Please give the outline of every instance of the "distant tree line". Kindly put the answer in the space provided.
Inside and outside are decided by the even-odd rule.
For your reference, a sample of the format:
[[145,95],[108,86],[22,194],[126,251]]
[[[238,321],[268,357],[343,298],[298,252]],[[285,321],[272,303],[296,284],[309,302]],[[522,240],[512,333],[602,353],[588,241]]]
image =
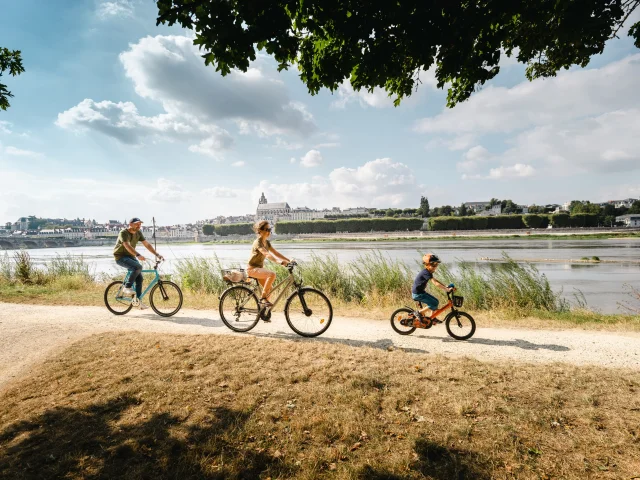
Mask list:
[[556,214],[537,214],[515,215],[481,216],[453,217],[431,217],[428,222],[429,230],[439,231],[446,230],[478,230],[534,228],[546,228],[550,225],[555,228],[582,227],[597,227],[600,223],[600,215],[592,213],[579,213],[572,215],[564,213]]

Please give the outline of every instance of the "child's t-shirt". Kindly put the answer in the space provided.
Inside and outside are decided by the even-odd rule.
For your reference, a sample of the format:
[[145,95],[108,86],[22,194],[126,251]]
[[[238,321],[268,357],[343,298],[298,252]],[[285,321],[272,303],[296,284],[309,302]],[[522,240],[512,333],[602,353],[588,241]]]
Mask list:
[[412,293],[415,294],[423,293],[425,291],[428,281],[432,279],[433,277],[432,273],[428,270],[424,268],[416,277],[412,289]]

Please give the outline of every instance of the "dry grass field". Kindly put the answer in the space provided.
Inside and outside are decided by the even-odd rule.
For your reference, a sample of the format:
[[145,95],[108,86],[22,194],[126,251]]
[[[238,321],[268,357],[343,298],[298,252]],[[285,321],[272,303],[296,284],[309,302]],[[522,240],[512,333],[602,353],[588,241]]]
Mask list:
[[344,479],[640,479],[640,373],[560,365],[493,364],[472,360],[457,360],[402,351],[326,344],[322,342],[269,340],[254,337],[161,335],[136,333],[92,335],[46,362],[30,377],[8,387],[0,395],[0,479],[188,478],[223,479],[331,478]]

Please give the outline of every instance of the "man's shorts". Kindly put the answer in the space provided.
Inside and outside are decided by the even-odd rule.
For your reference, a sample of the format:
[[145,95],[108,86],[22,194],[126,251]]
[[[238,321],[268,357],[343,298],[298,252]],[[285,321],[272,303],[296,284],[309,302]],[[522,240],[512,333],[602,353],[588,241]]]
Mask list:
[[418,301],[422,303],[427,305],[431,310],[436,310],[439,304],[438,299],[429,293],[423,292],[424,293],[412,294],[413,300]]

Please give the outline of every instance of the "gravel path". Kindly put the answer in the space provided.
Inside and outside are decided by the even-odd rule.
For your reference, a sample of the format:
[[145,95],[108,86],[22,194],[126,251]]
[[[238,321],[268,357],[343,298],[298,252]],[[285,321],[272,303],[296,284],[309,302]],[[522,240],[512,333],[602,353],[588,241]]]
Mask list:
[[[493,328],[484,328],[480,324],[474,337],[467,342],[456,342],[447,335],[443,324],[428,330],[417,330],[412,336],[400,336],[393,331],[387,321],[335,317],[329,330],[321,337],[314,339],[303,339],[290,330],[281,312],[276,312],[270,324],[261,322],[248,334],[262,338],[277,338],[301,341],[315,341],[386,349],[401,348],[409,352],[439,354],[450,356],[466,356],[489,361],[500,360],[530,362],[563,362],[581,365],[597,365],[613,368],[640,369],[640,333],[585,332],[578,330],[555,331]],[[0,387],[15,378],[27,375],[32,367],[47,357],[63,349],[71,343],[94,333],[117,331],[133,331],[184,334],[235,334],[226,328],[214,311],[183,310],[170,319],[158,317],[151,311],[134,310],[125,316],[117,317],[100,307],[82,307],[0,304]]]

